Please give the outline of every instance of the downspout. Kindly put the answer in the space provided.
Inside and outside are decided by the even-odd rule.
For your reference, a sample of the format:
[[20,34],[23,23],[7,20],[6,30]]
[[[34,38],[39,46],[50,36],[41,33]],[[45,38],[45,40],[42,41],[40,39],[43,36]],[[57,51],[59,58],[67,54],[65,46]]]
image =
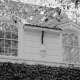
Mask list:
[[40,49],[40,53],[44,59],[44,57],[46,52],[46,46],[44,44],[44,31],[42,31],[41,42]]
[[42,44],[44,44],[44,31],[42,31],[41,43]]

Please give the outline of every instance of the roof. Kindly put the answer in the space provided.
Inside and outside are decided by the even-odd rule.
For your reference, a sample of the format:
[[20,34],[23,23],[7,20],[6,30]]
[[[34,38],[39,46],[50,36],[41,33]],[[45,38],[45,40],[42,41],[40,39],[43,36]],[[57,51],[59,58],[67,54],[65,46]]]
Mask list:
[[57,30],[63,30],[61,28],[53,27],[50,28],[50,27],[37,25],[27,24],[23,25],[26,26],[27,26],[31,27],[29,26],[33,27],[44,28]]
[[28,3],[24,4],[19,2],[12,1],[7,2],[1,3],[0,4],[0,17],[5,16],[10,15],[10,17],[18,22],[21,22],[25,25],[33,26],[38,27],[49,28],[54,29],[58,30],[56,29],[61,30],[57,27],[56,26],[64,23],[69,21],[68,17],[66,16],[68,15],[62,14],[58,15],[57,11],[58,9],[59,8],[55,8],[40,6],[39,5],[27,4]]

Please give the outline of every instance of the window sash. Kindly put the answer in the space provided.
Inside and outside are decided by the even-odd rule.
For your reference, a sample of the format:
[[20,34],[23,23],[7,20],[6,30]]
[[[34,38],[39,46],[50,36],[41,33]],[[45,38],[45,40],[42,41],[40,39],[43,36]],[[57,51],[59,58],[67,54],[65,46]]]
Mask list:
[[[62,34],[62,47],[63,47],[63,61],[65,61],[65,62],[79,62],[79,41],[78,41],[78,36],[76,34],[73,33],[70,33],[69,32],[68,33],[66,32]],[[71,52],[72,49],[74,49],[73,52]],[[71,48],[73,48],[71,49]],[[70,49],[71,49],[71,50]],[[77,50],[76,49],[77,49]]]
[[[13,56],[17,56],[18,52],[18,31],[17,27],[13,25],[13,29],[11,31],[11,26],[9,24],[9,28],[6,22],[6,24],[4,22],[4,24],[1,28],[1,24],[0,27],[0,32],[2,32],[2,37],[0,37],[0,47],[1,45],[0,50],[0,55],[6,55],[9,56],[7,55],[11,56],[9,55]],[[7,25],[8,28],[6,30],[6,26],[5,25]],[[1,42],[2,39],[3,42]],[[13,35],[14,33],[14,37]],[[11,35],[10,36],[10,34],[11,34]],[[16,42],[16,43],[15,44],[15,42]],[[2,46],[3,46],[3,47],[2,48]]]

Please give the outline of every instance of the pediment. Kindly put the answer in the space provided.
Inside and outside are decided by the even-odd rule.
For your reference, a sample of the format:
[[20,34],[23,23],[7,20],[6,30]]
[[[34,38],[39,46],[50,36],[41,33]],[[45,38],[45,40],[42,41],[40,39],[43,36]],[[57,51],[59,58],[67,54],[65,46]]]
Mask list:
[[57,25],[57,27],[62,29],[62,31],[65,30],[69,30],[67,29],[74,30],[80,32],[80,25],[76,24],[77,23],[71,22],[70,21],[59,25]]

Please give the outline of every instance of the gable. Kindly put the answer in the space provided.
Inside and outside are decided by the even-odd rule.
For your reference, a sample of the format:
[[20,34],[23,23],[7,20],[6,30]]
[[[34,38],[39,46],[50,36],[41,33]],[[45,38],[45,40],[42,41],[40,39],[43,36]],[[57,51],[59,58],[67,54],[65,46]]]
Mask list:
[[68,22],[60,25],[57,25],[57,27],[62,29],[62,31],[69,30],[71,30],[76,31],[80,33],[80,26],[73,22],[69,22],[71,21]]

